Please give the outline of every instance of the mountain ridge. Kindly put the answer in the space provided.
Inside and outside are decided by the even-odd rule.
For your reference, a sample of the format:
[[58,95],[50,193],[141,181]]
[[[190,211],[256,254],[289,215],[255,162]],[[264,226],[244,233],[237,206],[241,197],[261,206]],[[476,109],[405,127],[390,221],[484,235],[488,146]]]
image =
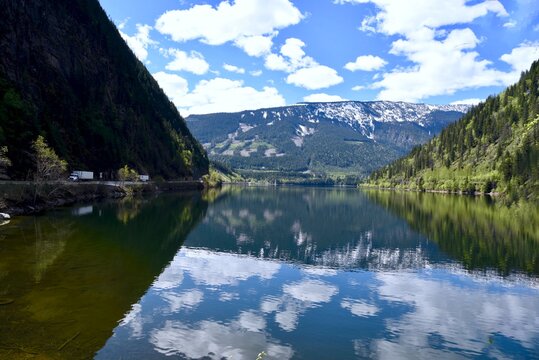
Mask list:
[[415,145],[425,142],[447,125],[460,117],[469,109],[469,105],[437,105],[382,101],[344,101],[340,102],[311,102],[279,107],[244,111],[233,113],[221,113],[189,116],[186,120],[192,132],[203,144],[212,160],[224,163],[249,175],[259,175],[252,172],[260,172],[262,177],[278,178],[277,172],[288,175],[293,174],[306,178],[315,176],[324,177],[330,173],[345,176],[365,176],[377,166],[381,166],[403,154]]

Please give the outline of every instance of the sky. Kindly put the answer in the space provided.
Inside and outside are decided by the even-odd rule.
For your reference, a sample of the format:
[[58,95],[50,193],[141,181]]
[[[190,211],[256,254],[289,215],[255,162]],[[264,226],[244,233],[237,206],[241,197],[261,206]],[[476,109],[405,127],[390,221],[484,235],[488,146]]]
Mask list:
[[303,102],[357,100],[361,101],[384,100],[441,104],[460,103],[475,104],[518,80],[520,74],[539,58],[539,0],[212,0],[191,1],[181,0],[100,0],[101,4],[135,54],[146,66],[182,115],[229,112],[290,105]]

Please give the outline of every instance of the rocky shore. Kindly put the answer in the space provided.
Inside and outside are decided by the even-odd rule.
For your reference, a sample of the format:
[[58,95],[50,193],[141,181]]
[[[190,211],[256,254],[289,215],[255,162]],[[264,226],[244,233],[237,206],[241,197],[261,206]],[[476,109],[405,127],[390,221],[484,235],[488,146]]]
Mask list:
[[129,195],[149,193],[201,190],[205,187],[201,181],[176,181],[152,183],[92,182],[71,183],[67,182],[56,182],[40,183],[16,181],[0,181],[0,212],[10,216],[36,214],[52,208],[83,202],[108,198],[121,198]]

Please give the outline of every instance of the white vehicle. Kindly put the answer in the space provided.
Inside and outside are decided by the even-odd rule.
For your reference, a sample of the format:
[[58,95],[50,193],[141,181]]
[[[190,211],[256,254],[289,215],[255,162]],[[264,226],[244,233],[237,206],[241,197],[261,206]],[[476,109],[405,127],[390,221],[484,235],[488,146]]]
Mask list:
[[74,181],[94,180],[94,176],[93,172],[85,171],[73,171],[69,177],[69,180]]
[[149,181],[150,179],[149,175],[139,175],[139,177],[140,181],[145,182]]

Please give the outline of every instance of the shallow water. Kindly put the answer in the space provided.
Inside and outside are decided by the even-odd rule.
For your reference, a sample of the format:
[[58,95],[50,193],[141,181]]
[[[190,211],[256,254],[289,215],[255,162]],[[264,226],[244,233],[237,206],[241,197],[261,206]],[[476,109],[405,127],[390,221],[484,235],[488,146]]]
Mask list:
[[254,359],[263,351],[266,359],[389,358],[535,358],[539,352],[539,212],[535,204],[523,204],[510,210],[484,198],[317,188],[249,188],[231,187],[219,193],[161,196],[157,198],[95,204],[51,212],[44,216],[19,218],[0,228],[0,299],[7,303],[0,306],[0,357],[85,358],[111,359],[206,358]]

